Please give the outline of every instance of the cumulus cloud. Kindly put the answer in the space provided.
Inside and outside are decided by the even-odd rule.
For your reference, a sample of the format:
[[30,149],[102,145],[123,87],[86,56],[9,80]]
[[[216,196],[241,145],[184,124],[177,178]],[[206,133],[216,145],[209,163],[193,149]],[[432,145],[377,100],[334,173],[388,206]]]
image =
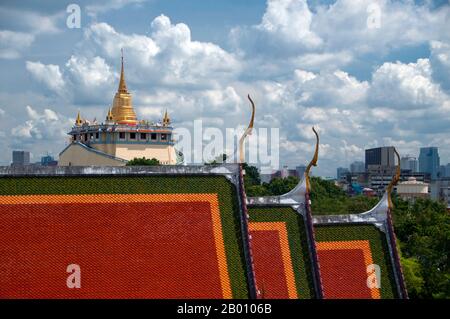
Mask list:
[[337,50],[350,48],[357,54],[362,54],[370,52],[385,53],[395,47],[408,46],[425,43],[439,35],[445,36],[445,27],[449,10],[447,6],[434,11],[425,5],[415,5],[413,1],[369,0],[338,0],[332,5],[319,7],[315,16],[312,29],[325,40],[327,48]]
[[368,55],[384,56],[396,49],[407,46],[411,47],[427,43],[431,40],[444,39],[449,40],[448,32],[446,32],[450,10],[449,6],[433,8],[427,5],[416,5],[413,1],[369,0],[338,0],[331,4],[317,4],[312,12],[306,0],[268,0],[266,10],[259,24],[250,26],[237,26],[230,31],[230,40],[234,47],[243,56],[257,59],[260,64],[265,60],[260,56],[267,57],[274,64],[273,59],[282,59],[278,64],[278,72],[284,72],[286,68],[305,68],[309,70],[318,70],[331,67],[340,68]]
[[420,59],[415,63],[404,64],[400,62],[392,63],[386,62],[373,73],[372,86],[370,92],[370,101],[373,106],[392,107],[402,109],[420,109],[432,107],[440,104],[447,98],[441,90],[439,85],[433,82],[431,76],[431,67],[429,59]]
[[60,93],[63,89],[65,85],[62,74],[58,65],[48,64],[44,64],[38,61],[39,62],[26,61],[26,68],[31,74],[34,77],[40,82],[44,84],[48,88],[58,93]]
[[214,44],[206,42],[192,41],[189,27],[185,23],[172,24],[168,16],[160,15],[151,22],[151,36],[134,34],[128,35],[118,32],[111,26],[105,23],[92,24],[86,32],[86,47],[93,44],[110,59],[118,61],[122,47],[125,53],[125,59],[134,63],[127,63],[127,69],[134,79],[169,86],[212,86],[222,79],[232,78],[239,68],[239,61],[231,54]]
[[11,145],[26,145],[42,143],[49,145],[53,144],[62,145],[66,136],[66,132],[72,123],[68,118],[52,110],[47,108],[40,112],[28,105],[24,108],[26,109],[27,120],[23,123],[11,129]]
[[[295,54],[312,49],[318,49],[323,45],[323,40],[311,30],[311,26],[313,15],[310,11],[306,0],[268,0],[267,7],[260,24],[252,26],[232,28],[230,35],[234,47],[248,54],[260,54],[271,53],[277,56],[285,56],[291,54]],[[261,50],[264,46],[265,50]]]
[[17,32],[6,30],[0,30],[0,58],[7,59],[14,59],[19,58],[24,51],[33,43],[34,39],[34,35],[21,32]]

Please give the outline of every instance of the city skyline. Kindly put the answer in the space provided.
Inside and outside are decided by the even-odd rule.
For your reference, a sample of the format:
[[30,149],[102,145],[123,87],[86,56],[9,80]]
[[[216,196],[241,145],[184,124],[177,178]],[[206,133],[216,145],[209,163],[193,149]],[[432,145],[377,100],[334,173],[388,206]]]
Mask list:
[[[0,147],[5,151],[0,154],[0,165],[10,165],[12,150],[30,150],[34,162],[47,151],[56,157],[63,147],[78,110],[91,119],[104,119],[119,77],[120,49],[124,48],[130,90],[136,98],[135,105],[139,117],[157,121],[167,107],[172,116],[174,127],[189,127],[195,119],[201,118],[209,126],[221,128],[244,125],[250,111],[246,97],[249,92],[257,104],[255,126],[280,128],[280,168],[286,165],[293,168],[309,162],[314,138],[309,127],[316,126],[321,137],[320,156],[316,175],[334,176],[337,168],[363,159],[365,149],[387,145],[396,147],[401,156],[412,155],[418,158],[420,147],[438,146],[442,165],[450,162],[450,39],[445,25],[450,12],[448,3],[441,1],[412,2],[380,1],[373,11],[374,1],[306,1],[300,0],[248,1],[244,4],[239,1],[155,1],[134,0],[115,2],[99,1],[92,5],[82,1],[76,2],[81,9],[80,29],[67,27],[67,5],[59,2],[34,3],[30,1],[3,1],[0,7],[0,62],[4,71],[0,77]],[[370,24],[372,12],[378,12],[380,19]]]

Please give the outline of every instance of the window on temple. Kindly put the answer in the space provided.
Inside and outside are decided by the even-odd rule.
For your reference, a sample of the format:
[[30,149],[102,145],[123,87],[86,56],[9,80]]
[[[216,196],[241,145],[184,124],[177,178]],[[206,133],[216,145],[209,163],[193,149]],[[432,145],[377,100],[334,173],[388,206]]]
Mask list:
[[155,133],[151,133],[151,140],[157,140],[157,134]]
[[163,141],[167,140],[167,134],[161,134],[161,140]]
[[140,133],[140,139],[142,140],[146,140],[146,133]]
[[99,135],[98,131],[95,135],[95,138],[98,139],[99,139]]
[[136,133],[130,133],[130,139],[136,139]]
[[125,132],[119,132],[119,139],[125,139]]

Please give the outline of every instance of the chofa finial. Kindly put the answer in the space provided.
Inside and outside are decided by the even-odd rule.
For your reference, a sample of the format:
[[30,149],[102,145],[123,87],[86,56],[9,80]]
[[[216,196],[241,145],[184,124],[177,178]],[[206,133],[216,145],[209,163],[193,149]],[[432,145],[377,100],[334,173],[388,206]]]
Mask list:
[[400,179],[401,170],[400,163],[400,158],[399,154],[395,148],[394,147],[394,152],[396,156],[397,160],[396,171],[391,181],[386,190],[388,198],[388,203],[389,209],[392,209],[393,207],[392,198],[391,194],[394,186],[397,184]]
[[250,122],[247,129],[244,132],[242,136],[239,141],[239,162],[244,164],[245,160],[245,156],[244,145],[246,137],[251,134],[254,124],[255,108],[256,110],[255,105],[249,94],[248,93],[248,98],[251,103],[252,109],[252,113]]
[[317,166],[318,157],[319,145],[319,136],[317,132],[313,126],[312,129],[316,137],[316,143],[314,155],[312,159],[308,165],[305,171],[305,175],[306,181],[307,192],[309,192],[311,188],[310,186],[310,182],[309,177],[310,171],[312,166]]

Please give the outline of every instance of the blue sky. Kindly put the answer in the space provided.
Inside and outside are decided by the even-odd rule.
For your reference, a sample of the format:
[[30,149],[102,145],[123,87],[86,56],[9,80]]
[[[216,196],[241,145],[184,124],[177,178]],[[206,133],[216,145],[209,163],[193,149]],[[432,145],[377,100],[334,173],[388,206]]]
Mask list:
[[[257,103],[256,123],[259,127],[280,127],[280,163],[292,166],[307,163],[311,155],[313,139],[310,128],[313,124],[319,128],[322,143],[319,166],[315,171],[318,175],[333,176],[337,166],[347,166],[354,160],[363,160],[364,148],[386,145],[397,146],[401,154],[417,156],[421,146],[440,146],[441,163],[450,162],[450,6],[448,1],[339,0],[335,1],[275,0],[271,1],[203,0],[112,0],[112,1],[75,1],[81,8],[81,29],[69,29],[66,25],[66,6],[74,1],[2,1],[0,5],[0,135],[0,164],[9,164],[12,149],[29,149],[35,160],[47,152],[57,155],[67,142],[66,135],[79,109],[86,118],[103,119],[111,102],[117,86],[121,46],[125,52],[127,79],[139,117],[157,120],[168,108],[175,125],[189,127],[194,119],[202,118],[205,124],[221,128],[238,126],[248,115],[249,107],[245,97],[250,92]],[[374,11],[379,19],[373,24]]]

